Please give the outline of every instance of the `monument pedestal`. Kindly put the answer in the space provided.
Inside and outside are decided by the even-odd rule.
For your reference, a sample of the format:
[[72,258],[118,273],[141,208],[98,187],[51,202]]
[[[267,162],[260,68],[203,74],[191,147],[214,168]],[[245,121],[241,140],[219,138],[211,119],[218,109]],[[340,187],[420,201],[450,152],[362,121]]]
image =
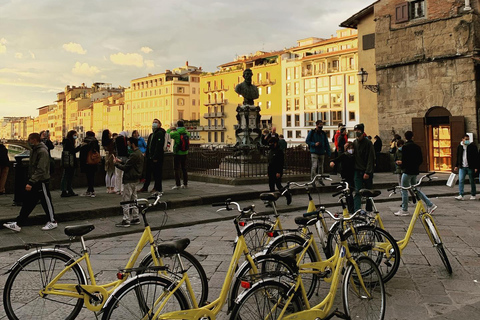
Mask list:
[[218,170],[226,172],[230,175],[234,177],[242,177],[263,176],[267,175],[267,171],[268,165],[267,157],[258,153],[254,153],[252,154],[243,155],[235,156],[228,156],[223,159],[222,160]]

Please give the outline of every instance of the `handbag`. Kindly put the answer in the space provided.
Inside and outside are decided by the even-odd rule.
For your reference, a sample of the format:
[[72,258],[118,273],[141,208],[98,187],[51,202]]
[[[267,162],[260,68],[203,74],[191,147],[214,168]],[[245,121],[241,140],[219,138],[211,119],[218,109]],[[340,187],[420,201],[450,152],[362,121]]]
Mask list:
[[446,185],[451,188],[453,188],[456,184],[458,180],[458,174],[454,173],[451,173],[447,181]]
[[89,165],[95,165],[101,162],[101,157],[100,153],[95,150],[90,150],[87,155],[87,159],[86,163]]
[[69,152],[68,150],[63,150],[65,151],[62,151],[61,163],[64,168],[74,168],[75,166],[75,162],[74,155]]

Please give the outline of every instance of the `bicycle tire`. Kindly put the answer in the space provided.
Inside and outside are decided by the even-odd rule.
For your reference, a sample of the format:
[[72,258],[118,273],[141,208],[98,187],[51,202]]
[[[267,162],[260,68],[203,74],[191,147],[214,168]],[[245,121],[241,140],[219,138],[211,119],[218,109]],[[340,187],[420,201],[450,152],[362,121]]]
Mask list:
[[[296,234],[287,234],[276,238],[268,247],[265,254],[270,254],[278,250],[282,250],[296,246],[301,246],[308,240]],[[313,296],[319,279],[318,275],[314,273],[302,273],[302,280],[304,284],[307,295],[309,299]],[[316,262],[320,260],[311,246],[307,250],[302,263]]]
[[[382,275],[383,282],[387,282],[392,279],[398,270],[400,263],[401,252],[395,239],[385,230],[372,225],[361,225],[354,227],[354,231],[350,229],[346,231],[345,235],[349,244],[357,243],[355,239],[362,239],[362,244],[370,243],[374,243],[373,249],[368,252],[368,254],[377,265]],[[328,241],[334,241],[327,243],[327,247],[331,247],[335,244],[336,238],[332,231],[329,235]],[[356,252],[351,252],[354,257],[359,256],[360,253]],[[388,254],[384,249],[389,247]]]
[[[46,251],[42,250],[27,257],[15,266],[12,270],[6,281],[3,294],[3,301],[6,314],[10,320],[39,319],[75,319],[80,312],[85,300],[52,294],[41,297],[38,292],[45,287],[48,283],[64,269],[66,264],[71,261],[71,257],[63,253],[56,251]],[[73,283],[78,284],[85,284],[85,279],[84,274],[80,266],[76,265],[71,268],[71,272],[66,272],[59,282],[63,284]]]
[[[284,302],[289,298],[287,294],[291,288],[285,284],[274,280],[265,280],[255,285],[243,295],[233,309],[230,320],[250,320],[267,319],[276,320],[278,317],[284,306]],[[294,313],[303,310],[303,304],[299,296],[295,294],[292,299],[285,315]],[[279,305],[277,309],[273,307]]]
[[[191,254],[184,250],[180,255],[184,266],[187,270],[188,275],[198,306],[203,306],[206,302],[208,298],[208,293],[209,289],[207,276],[200,262]],[[160,255],[157,250],[157,257],[162,259],[164,265],[168,265],[171,272],[178,274],[181,278],[180,266],[177,259],[172,255]],[[139,266],[144,267],[153,266],[153,258],[151,253],[144,257]],[[184,283],[182,286],[186,292],[188,292]],[[141,274],[142,272],[136,273]]]
[[[158,306],[164,302],[162,300],[155,303],[162,293],[168,291],[172,284],[170,280],[155,274],[145,274],[134,277],[132,281],[126,283],[115,293],[110,298],[103,310],[102,320],[107,320],[111,319],[120,320],[124,319],[129,320],[144,319],[147,314],[157,312],[154,305]],[[187,298],[180,287],[180,290],[176,290],[166,304],[163,313],[188,309],[190,306]]]
[[446,269],[449,274],[452,274],[453,272],[451,265],[447,256],[437,229],[435,225],[429,216],[424,216],[425,225],[429,230],[426,232],[430,232],[430,239],[432,243],[436,249]]
[[[265,274],[272,271],[289,273],[293,275],[295,272],[294,268],[291,265],[287,260],[287,258],[284,259],[276,257],[272,257],[271,255],[260,255],[255,258],[255,263],[257,266],[259,273]],[[248,274],[252,274],[252,266],[248,262],[244,262],[240,267],[236,274],[230,289],[229,293],[228,306],[228,310],[230,310],[234,307],[236,298],[240,296],[244,291],[241,284],[242,278]]]
[[263,251],[265,247],[268,243],[271,238],[266,235],[266,232],[273,229],[273,225],[263,222],[255,222],[246,226],[241,232],[244,237],[249,252],[252,256],[257,253]]
[[368,291],[367,295],[360,284],[359,275],[353,264],[350,264],[344,276],[342,290],[344,310],[348,319],[363,319],[380,320],[384,319],[386,306],[386,297],[384,285],[381,274],[375,262],[367,256],[360,256],[356,261],[360,271],[365,287]]

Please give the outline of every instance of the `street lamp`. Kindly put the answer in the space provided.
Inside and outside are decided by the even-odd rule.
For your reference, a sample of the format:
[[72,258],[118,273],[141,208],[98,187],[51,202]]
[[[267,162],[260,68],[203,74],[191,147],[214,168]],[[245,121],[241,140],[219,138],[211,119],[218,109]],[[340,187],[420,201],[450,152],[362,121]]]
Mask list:
[[379,91],[379,86],[378,82],[376,85],[365,85],[365,84],[367,81],[368,77],[368,73],[362,68],[361,68],[357,75],[361,84],[364,89],[367,89],[375,93],[379,94],[380,90]]

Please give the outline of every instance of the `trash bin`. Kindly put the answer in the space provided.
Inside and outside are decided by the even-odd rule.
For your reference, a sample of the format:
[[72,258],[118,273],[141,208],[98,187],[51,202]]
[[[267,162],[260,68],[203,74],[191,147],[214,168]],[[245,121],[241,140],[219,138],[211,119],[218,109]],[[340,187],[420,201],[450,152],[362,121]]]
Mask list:
[[13,206],[21,206],[24,198],[25,192],[25,187],[27,183],[28,175],[28,162],[23,160],[29,158],[30,154],[30,150],[25,150],[25,151],[15,156],[15,161],[16,161],[13,165],[15,173],[15,178],[14,195]]

